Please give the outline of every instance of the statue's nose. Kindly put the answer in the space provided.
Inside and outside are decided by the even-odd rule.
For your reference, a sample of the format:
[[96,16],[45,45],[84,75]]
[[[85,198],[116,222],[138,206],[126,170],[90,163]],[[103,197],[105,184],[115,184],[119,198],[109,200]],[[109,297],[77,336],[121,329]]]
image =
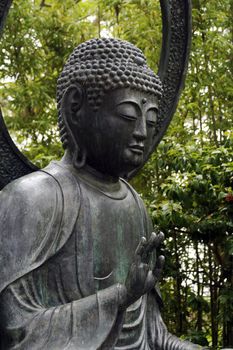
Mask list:
[[133,133],[133,135],[137,140],[141,141],[145,140],[147,136],[147,132],[146,121],[144,116],[143,115],[140,119],[139,117],[136,123],[135,129]]

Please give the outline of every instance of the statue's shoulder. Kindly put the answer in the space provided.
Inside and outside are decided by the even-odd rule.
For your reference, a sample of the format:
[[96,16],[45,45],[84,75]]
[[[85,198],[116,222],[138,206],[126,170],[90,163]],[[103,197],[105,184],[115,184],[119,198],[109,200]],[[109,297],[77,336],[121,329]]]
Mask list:
[[45,208],[49,206],[54,204],[54,201],[57,201],[60,196],[61,199],[68,194],[66,193],[72,193],[77,192],[77,184],[75,180],[70,171],[60,166],[55,162],[51,162],[46,168],[36,171],[24,176],[17,179],[13,181],[4,188],[0,193],[0,198],[9,197],[13,199],[19,203],[30,205],[38,205],[41,201],[41,203]]
[[4,188],[1,192],[1,196],[12,196],[16,199],[22,199],[26,200],[27,199],[32,201],[34,199],[38,200],[41,198],[43,201],[51,195],[57,185],[54,179],[48,174],[43,171],[39,170],[19,178],[13,181]]

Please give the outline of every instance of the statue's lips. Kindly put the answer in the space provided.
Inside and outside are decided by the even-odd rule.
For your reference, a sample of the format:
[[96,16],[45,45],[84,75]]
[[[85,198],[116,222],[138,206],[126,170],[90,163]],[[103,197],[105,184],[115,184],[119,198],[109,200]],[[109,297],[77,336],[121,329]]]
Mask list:
[[138,144],[132,144],[134,145],[129,145],[129,146],[128,148],[133,152],[140,155],[144,153],[144,145]]

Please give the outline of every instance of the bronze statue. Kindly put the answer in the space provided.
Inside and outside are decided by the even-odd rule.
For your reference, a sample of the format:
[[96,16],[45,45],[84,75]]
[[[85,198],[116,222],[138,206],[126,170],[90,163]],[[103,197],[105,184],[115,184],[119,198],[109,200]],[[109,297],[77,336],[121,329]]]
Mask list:
[[146,161],[158,142],[162,119],[158,112],[163,94],[163,85],[160,78],[147,66],[145,58],[141,51],[128,42],[115,39],[93,39],[78,46],[69,58],[58,81],[57,94],[60,134],[65,150],[62,161],[50,163],[46,168],[21,177],[5,186],[0,194],[1,243],[0,316],[1,349],[14,350],[129,349],[189,350],[200,349],[196,345],[180,340],[168,332],[163,322],[160,311],[162,302],[158,286],[158,282],[164,263],[163,256],[156,257],[156,250],[164,239],[163,233],[153,233],[151,223],[141,198],[127,182]]

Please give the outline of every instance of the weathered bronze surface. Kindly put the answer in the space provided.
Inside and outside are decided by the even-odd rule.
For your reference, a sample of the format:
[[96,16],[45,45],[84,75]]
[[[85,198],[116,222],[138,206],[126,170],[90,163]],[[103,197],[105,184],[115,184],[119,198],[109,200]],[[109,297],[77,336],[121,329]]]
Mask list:
[[[58,81],[57,95],[60,132],[65,151],[62,161],[50,163],[45,169],[35,171],[19,170],[28,174],[13,181],[2,175],[2,187],[7,184],[0,193],[1,251],[0,294],[0,317],[1,349],[12,350],[130,349],[189,350],[200,349],[196,345],[180,340],[168,332],[160,313],[162,303],[158,283],[164,263],[163,255],[156,257],[156,250],[164,239],[163,233],[153,233],[151,223],[142,200],[125,179],[132,177],[144,164],[160,139],[171,116],[178,93],[173,93],[172,107],[167,107],[164,119],[159,112],[161,106],[165,112],[164,98],[166,82],[163,62],[160,78],[150,70],[141,51],[128,42],[112,39],[94,39],[78,46],[68,60]],[[0,144],[8,145],[7,152],[0,148],[5,157],[13,147],[3,124]],[[26,169],[33,167],[14,150],[16,162],[21,159]]]

